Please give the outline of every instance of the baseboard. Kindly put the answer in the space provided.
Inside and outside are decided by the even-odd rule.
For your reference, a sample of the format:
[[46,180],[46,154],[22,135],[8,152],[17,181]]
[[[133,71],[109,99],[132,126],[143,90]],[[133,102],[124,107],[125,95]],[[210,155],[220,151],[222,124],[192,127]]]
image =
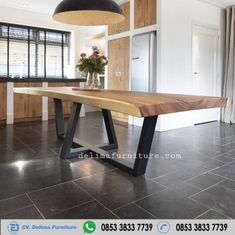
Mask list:
[[41,121],[41,117],[36,117],[32,118],[20,118],[14,119],[14,123],[19,123],[30,122]]

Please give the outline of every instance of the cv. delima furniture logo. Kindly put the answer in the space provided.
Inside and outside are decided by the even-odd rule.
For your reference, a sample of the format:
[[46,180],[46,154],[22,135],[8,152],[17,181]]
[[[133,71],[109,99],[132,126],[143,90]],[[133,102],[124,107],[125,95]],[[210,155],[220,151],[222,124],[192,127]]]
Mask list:
[[17,234],[19,230],[19,226],[17,222],[13,221],[9,223],[7,228],[8,228],[9,233],[12,234]]

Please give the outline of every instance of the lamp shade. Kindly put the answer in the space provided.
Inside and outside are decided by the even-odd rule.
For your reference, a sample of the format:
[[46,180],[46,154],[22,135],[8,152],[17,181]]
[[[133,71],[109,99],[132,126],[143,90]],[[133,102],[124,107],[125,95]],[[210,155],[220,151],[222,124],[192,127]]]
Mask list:
[[124,20],[125,18],[124,14],[122,10],[118,4],[112,0],[63,0],[56,8],[53,16],[54,20],[63,23],[75,25],[83,25],[87,26],[92,25],[90,26],[97,25],[108,25],[118,23]]

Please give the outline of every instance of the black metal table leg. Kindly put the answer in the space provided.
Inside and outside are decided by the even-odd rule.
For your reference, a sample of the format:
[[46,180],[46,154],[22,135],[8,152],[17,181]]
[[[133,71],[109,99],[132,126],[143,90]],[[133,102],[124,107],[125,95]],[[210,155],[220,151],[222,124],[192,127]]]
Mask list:
[[63,144],[61,149],[60,156],[61,158],[65,159],[70,157],[71,153],[71,149],[73,144],[73,140],[75,133],[79,117],[82,105],[78,103],[73,103],[72,112],[71,110],[71,115],[68,126],[66,132]]
[[109,143],[108,147],[103,146],[102,149],[109,150],[110,148],[113,149],[118,148],[118,144],[114,127],[112,118],[111,111],[102,109],[102,112],[104,120],[107,133],[108,137]]
[[[151,148],[158,116],[145,117],[140,137],[134,166],[129,166],[128,162],[125,164],[109,157],[102,157],[110,154],[105,150],[112,150],[118,148],[118,144],[113,123],[112,118],[111,111],[107,110],[102,110],[103,115],[106,129],[108,137],[109,143],[106,145],[96,147],[78,139],[74,138],[75,133],[81,109],[82,104],[74,103],[73,106],[69,122],[64,139],[60,154],[60,157],[64,159],[76,157],[80,154],[86,153],[90,151],[96,154],[104,160],[120,169],[129,173],[135,176],[139,176],[145,174]],[[63,122],[62,107],[62,101],[55,99],[56,113],[56,117],[57,133],[58,137],[64,137],[62,135],[64,126]]]
[[62,100],[58,99],[54,99],[55,116],[56,128],[57,133],[57,137],[61,139],[62,138],[64,138],[65,131],[64,130],[64,126],[63,111]]
[[139,176],[145,174],[146,169],[150,152],[154,135],[158,116],[153,116],[151,117],[145,117],[142,129],[138,147],[137,151],[136,158],[134,165],[133,173],[135,176]]

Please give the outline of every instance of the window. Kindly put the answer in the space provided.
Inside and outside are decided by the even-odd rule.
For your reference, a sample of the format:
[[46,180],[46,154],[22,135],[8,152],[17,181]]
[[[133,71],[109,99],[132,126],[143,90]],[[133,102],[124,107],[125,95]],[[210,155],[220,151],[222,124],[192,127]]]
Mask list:
[[67,77],[67,73],[69,62],[70,34],[69,32],[58,31],[47,29],[36,28],[27,26],[13,25],[12,24],[0,23],[0,77],[17,77],[24,78],[22,77],[37,78],[63,78]]

